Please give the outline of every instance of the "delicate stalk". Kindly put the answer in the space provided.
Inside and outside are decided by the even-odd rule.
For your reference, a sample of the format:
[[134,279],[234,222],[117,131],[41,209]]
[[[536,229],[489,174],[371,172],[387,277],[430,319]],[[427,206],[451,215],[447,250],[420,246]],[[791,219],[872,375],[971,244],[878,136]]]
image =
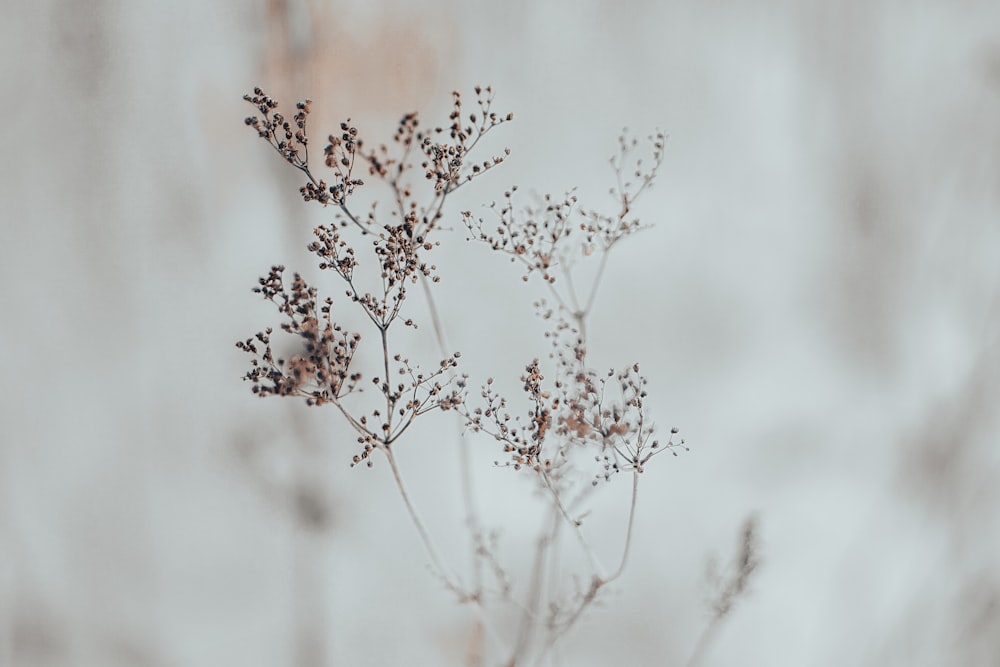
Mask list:
[[405,486],[392,449],[388,446],[379,447],[384,453],[389,463],[398,489],[412,521],[418,532],[425,549],[434,569],[445,583],[447,587],[464,599],[466,597],[461,582],[456,583],[448,577],[431,539],[420,517],[411,501]]
[[579,522],[571,518],[563,504],[560,495],[553,485],[547,472],[543,471],[541,475],[561,515],[574,531],[583,550],[588,559],[596,577],[601,579],[603,570],[594,551],[583,534]]
[[598,270],[591,287],[586,304],[583,310],[584,316],[589,315],[593,306],[607,263],[607,259],[610,253],[610,247],[602,251]]
[[633,481],[630,506],[627,525],[626,535],[621,560],[617,570],[604,581],[605,585],[619,578],[625,569],[631,546],[634,522],[636,513],[639,473],[637,469],[632,471]]
[[721,618],[716,615],[712,620],[704,629],[700,635],[693,651],[687,662],[685,663],[686,667],[694,667],[700,663],[705,652],[717,632]]
[[[466,511],[466,520],[470,533],[472,552],[473,585],[477,595],[482,587],[482,561],[477,542],[477,536],[481,536],[482,530],[476,500],[472,488],[472,471],[468,448],[468,442],[460,431],[457,435],[459,474],[462,500]],[[427,302],[437,343],[442,358],[449,357],[443,327],[435,300],[427,278],[422,275],[420,280]],[[479,618],[478,622],[481,627],[484,622]],[[455,376],[453,370],[450,375]]]

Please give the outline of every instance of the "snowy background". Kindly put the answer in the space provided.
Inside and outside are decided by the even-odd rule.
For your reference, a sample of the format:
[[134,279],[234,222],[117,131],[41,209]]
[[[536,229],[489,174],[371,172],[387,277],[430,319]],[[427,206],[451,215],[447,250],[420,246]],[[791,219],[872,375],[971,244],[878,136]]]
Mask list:
[[[600,205],[613,176],[607,164],[622,126],[670,134],[660,178],[636,212],[654,228],[624,243],[611,260],[591,324],[595,364],[641,363],[650,380],[651,404],[661,426],[678,425],[693,447],[689,455],[661,460],[644,475],[631,569],[560,646],[561,665],[684,665],[706,621],[704,572],[707,557],[728,558],[748,514],[760,520],[763,564],[749,597],[725,621],[703,665],[994,665],[1000,647],[1000,6],[989,2],[597,2],[545,1],[390,3],[279,0],[12,2],[0,25],[3,83],[0,274],[0,508],[0,666],[459,665],[468,639],[469,619],[430,575],[386,467],[350,470],[351,440],[333,412],[253,397],[240,378],[247,362],[232,344],[278,319],[249,289],[273,262],[304,270],[313,263],[303,248],[324,211],[298,201],[298,176],[244,126],[244,94],[257,84],[287,104],[311,96],[316,137],[348,115],[376,143],[407,110],[441,118],[452,91],[492,83],[499,110],[517,115],[494,139],[513,150],[508,162],[473,185],[451,212],[498,198],[508,185],[557,194],[578,185],[580,198]],[[448,336],[473,376],[518,375],[525,362],[547,351],[529,303],[539,295],[504,261],[466,243],[456,231],[440,252]],[[466,564],[451,422],[442,415],[424,442],[399,453],[415,497],[456,568]],[[476,478],[483,517],[501,528],[512,559],[531,555],[530,488],[491,466],[494,444],[484,440]],[[602,497],[593,526],[609,555],[620,545],[626,479]]]

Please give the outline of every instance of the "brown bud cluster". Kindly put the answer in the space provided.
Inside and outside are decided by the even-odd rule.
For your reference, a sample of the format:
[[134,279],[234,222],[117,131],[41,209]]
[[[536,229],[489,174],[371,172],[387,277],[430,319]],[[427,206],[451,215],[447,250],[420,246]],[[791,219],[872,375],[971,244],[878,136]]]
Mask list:
[[[513,116],[500,117],[491,110],[492,88],[476,88],[480,112],[469,117],[468,124],[461,122],[462,96],[455,92],[449,127],[422,133],[416,113],[404,115],[392,140],[400,155],[383,146],[369,151],[349,119],[341,124],[339,133],[329,134],[323,164],[333,175],[318,179],[310,168],[306,124],[311,102],[300,102],[291,120],[285,120],[275,101],[258,88],[244,98],[259,114],[247,118],[245,123],[308,179],[301,189],[302,199],[336,207],[337,224],[318,226],[307,249],[319,259],[319,268],[335,275],[344,283],[349,302],[366,314],[381,341],[383,368],[370,382],[380,396],[380,406],[359,409],[342,401],[350,394],[362,392],[361,374],[352,368],[362,335],[346,331],[332,320],[333,300],[319,300],[317,290],[296,273],[290,287],[284,285],[284,266],[274,266],[254,290],[276,306],[285,320],[280,329],[292,337],[287,358],[275,356],[270,328],[236,344],[253,357],[246,378],[257,395],[303,396],[310,405],[335,404],[358,434],[361,451],[353,461],[371,463],[371,452],[390,447],[416,418],[432,410],[455,410],[464,405],[466,377],[454,373],[460,356],[456,353],[439,362],[431,373],[390,350],[389,333],[395,323],[416,329],[415,318],[403,315],[411,287],[420,280],[437,283],[436,267],[423,257],[439,243],[427,239],[441,217],[446,197],[460,186],[503,160],[501,156],[476,165],[466,165],[470,152],[484,134]],[[350,206],[351,194],[365,183],[354,173],[359,157],[371,176],[387,184],[397,205],[389,222],[381,219],[374,203],[366,216],[357,216]],[[409,157],[414,150],[423,155],[422,171],[432,182],[427,203],[421,205],[419,188],[407,178],[418,169]],[[366,246],[376,288],[358,276]],[[352,223],[362,230],[371,242],[359,244],[341,228]]]
[[331,320],[332,300],[318,302],[316,289],[308,285],[300,275],[295,274],[291,287],[286,289],[283,279],[284,266],[273,266],[267,277],[262,277],[254,290],[276,305],[286,320],[280,328],[297,339],[295,352],[286,359],[275,357],[271,344],[272,329],[257,333],[255,337],[237,343],[238,348],[252,355],[251,368],[244,378],[253,383],[253,392],[261,396],[275,395],[304,397],[311,406],[339,401],[354,390],[361,379],[360,373],[352,372],[351,363],[362,336],[346,331]]

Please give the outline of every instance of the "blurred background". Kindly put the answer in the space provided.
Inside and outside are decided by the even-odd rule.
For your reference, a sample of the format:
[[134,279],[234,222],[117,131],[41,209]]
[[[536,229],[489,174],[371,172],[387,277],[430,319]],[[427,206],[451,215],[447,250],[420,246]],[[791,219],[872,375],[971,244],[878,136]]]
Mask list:
[[[329,213],[299,201],[300,176],[244,127],[244,94],[257,84],[286,105],[310,96],[315,141],[349,116],[373,144],[388,138],[402,113],[417,110],[429,121],[446,115],[452,91],[493,84],[497,110],[517,116],[490,136],[513,155],[452,202],[448,224],[460,228],[457,212],[499,198],[508,186],[559,194],[575,186],[587,207],[609,206],[610,157],[622,127],[670,134],[658,183],[635,211],[652,227],[613,253],[590,327],[595,366],[642,363],[659,425],[680,427],[693,451],[660,460],[644,476],[628,574],[560,645],[558,665],[684,665],[707,621],[705,560],[730,558],[745,517],[759,519],[762,569],[703,657],[703,665],[995,665],[1000,644],[1000,9],[992,2],[528,2],[268,0],[38,2],[10,2],[0,29],[4,97],[0,319],[0,476],[0,666],[460,665],[469,642],[470,618],[431,576],[386,467],[349,469],[354,442],[332,411],[255,398],[240,378],[248,361],[232,344],[279,319],[250,289],[273,262],[308,272],[315,265],[303,247]],[[472,377],[506,376],[512,387],[526,362],[548,351],[530,304],[542,293],[507,262],[467,243],[457,228],[437,251],[447,335]],[[452,419],[440,414],[399,458],[447,561],[467,567]],[[512,561],[531,557],[531,486],[492,466],[495,445],[479,439],[474,464],[481,512]],[[590,527],[609,562],[621,541],[628,483],[623,478],[601,495]],[[432,340],[413,342],[436,358]]]

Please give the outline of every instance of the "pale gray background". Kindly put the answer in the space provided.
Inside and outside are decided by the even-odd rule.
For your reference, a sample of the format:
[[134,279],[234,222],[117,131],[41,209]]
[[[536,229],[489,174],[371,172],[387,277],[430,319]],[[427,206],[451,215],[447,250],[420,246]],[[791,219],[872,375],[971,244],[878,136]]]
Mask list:
[[[764,564],[751,593],[727,621],[705,662],[711,665],[993,665],[1000,650],[1000,348],[1000,8],[992,2],[599,2],[389,3],[104,0],[6,3],[0,36],[3,52],[0,319],[0,666],[460,665],[468,619],[431,578],[385,467],[349,471],[350,447],[334,413],[251,398],[233,342],[277,320],[248,290],[271,262],[310,267],[304,245],[323,212],[297,202],[297,177],[243,126],[243,93],[258,84],[285,101],[312,96],[316,137],[348,115],[376,142],[405,110],[441,114],[452,90],[493,83],[499,108],[518,117],[496,136],[514,155],[458,203],[473,208],[513,184],[557,193],[578,185],[581,197],[601,205],[611,174],[606,164],[621,126],[670,134],[659,184],[637,211],[656,228],[624,244],[611,263],[592,324],[595,361],[605,366],[639,360],[650,377],[653,409],[662,426],[680,426],[695,450],[652,467],[644,479],[632,567],[602,608],[593,611],[562,646],[563,665],[683,664],[704,624],[704,559],[731,553],[742,518],[755,512],[761,521]],[[450,337],[474,376],[516,374],[527,360],[546,351],[529,305],[536,295],[503,260],[466,245],[456,232],[440,254]],[[451,422],[441,417],[401,457],[417,499],[455,567],[465,566]],[[517,523],[535,510],[526,485],[489,466],[494,446],[484,440],[476,476],[486,519],[504,528],[505,551],[514,561],[529,553],[532,534]],[[605,494],[590,525],[609,555],[620,541],[625,483]]]

